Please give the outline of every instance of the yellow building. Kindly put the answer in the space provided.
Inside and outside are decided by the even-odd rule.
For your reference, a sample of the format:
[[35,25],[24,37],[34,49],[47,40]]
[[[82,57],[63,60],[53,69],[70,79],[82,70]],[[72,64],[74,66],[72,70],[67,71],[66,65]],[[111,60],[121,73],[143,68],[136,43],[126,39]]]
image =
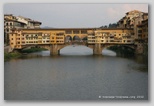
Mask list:
[[119,43],[123,44],[121,43],[125,44],[128,43],[126,44],[130,44],[134,42],[134,35],[132,35],[133,30],[132,29],[128,29],[114,28],[110,29],[112,28],[108,29],[105,29],[101,30],[103,29],[99,29],[95,31],[93,32],[95,33],[89,33],[88,38],[88,43],[91,44],[99,43],[104,44],[112,44],[110,43],[115,44],[113,43],[118,44],[118,43],[121,44]]
[[133,31],[132,29],[128,29],[112,28],[99,29],[93,28],[58,28],[56,29],[13,29],[9,36],[10,36],[10,47],[13,49],[21,49],[27,46],[36,45],[51,45],[56,44],[61,45],[67,43],[67,39],[68,35],[72,39],[70,40],[75,41],[75,37],[78,37],[79,39],[78,43],[79,42],[83,42],[83,38],[87,38],[86,42],[89,44],[102,43],[100,44],[113,43],[133,43],[134,37],[134,35],[131,35]]
[[12,29],[15,28],[27,28],[25,29],[30,28],[40,28],[40,26],[42,23],[38,21],[35,21],[31,19],[20,16],[15,16],[11,14],[4,14],[4,41],[7,45],[9,42],[9,33],[12,33]]

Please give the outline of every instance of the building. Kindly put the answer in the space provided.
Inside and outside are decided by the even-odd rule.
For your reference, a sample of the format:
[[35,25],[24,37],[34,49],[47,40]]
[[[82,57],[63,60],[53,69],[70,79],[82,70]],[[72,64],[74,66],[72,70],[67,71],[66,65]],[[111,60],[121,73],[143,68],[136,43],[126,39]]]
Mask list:
[[133,28],[134,32],[132,33],[134,33],[134,37],[135,45],[136,45],[138,49],[137,51],[141,53],[144,53],[142,52],[146,50],[144,49],[145,45],[148,45],[148,13],[143,12],[136,10],[132,10],[134,11],[127,12],[125,16],[117,22],[118,26],[118,28]]
[[139,42],[144,43],[148,43],[148,19],[143,21],[142,22],[142,23],[138,25],[137,26],[137,39],[135,39]]
[[20,16],[15,16],[11,14],[4,14],[4,41],[7,45],[9,42],[9,33],[11,33],[13,28],[40,28],[41,22],[37,21],[27,18]]
[[42,45],[57,45],[55,44],[62,45],[63,45],[69,42],[68,41],[67,37],[71,37],[72,39],[72,40],[76,41],[74,38],[78,36],[78,38],[81,39],[77,42],[83,42],[83,38],[84,40],[86,36],[87,38],[87,43],[90,44],[94,44],[98,43],[105,44],[109,43],[116,44],[114,43],[125,44],[130,44],[134,43],[134,35],[131,35],[133,31],[133,29],[124,29],[118,28],[102,29],[90,28],[67,28],[43,29],[39,28],[41,29],[13,29],[9,36],[10,36],[10,47],[13,49],[21,49],[25,47],[33,45],[33,46]]
[[127,12],[125,16],[117,22],[117,24],[118,26],[116,27],[121,28],[133,28],[137,25],[141,24],[142,22],[143,21],[147,19],[148,19],[148,13],[143,12],[136,10],[131,11]]
[[41,29],[12,29],[12,33],[10,33],[10,47],[13,49],[21,49],[28,45],[28,46],[31,45],[42,45],[57,44],[64,44],[65,39],[64,38],[64,31],[62,30],[58,30],[57,32],[57,30]]
[[115,28],[111,28],[109,29],[99,29],[95,31],[92,33],[88,33],[88,43],[91,44],[99,43],[104,44],[115,44],[119,43],[120,44],[130,44],[134,43],[134,35],[132,35],[133,29],[127,29]]

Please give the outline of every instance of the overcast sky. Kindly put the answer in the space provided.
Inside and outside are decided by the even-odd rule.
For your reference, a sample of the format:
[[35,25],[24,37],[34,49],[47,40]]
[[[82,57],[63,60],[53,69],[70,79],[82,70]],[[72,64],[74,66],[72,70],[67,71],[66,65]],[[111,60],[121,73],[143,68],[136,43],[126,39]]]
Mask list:
[[36,20],[42,22],[41,28],[42,27],[46,27],[44,26],[59,28],[75,28],[94,27],[99,27],[103,25],[107,25],[110,23],[114,23],[116,22],[124,16],[125,16],[125,13],[132,10],[137,10],[145,12],[148,12],[148,4],[26,4],[14,3],[12,4],[5,4],[4,7],[4,14],[13,14],[16,16],[22,16]]

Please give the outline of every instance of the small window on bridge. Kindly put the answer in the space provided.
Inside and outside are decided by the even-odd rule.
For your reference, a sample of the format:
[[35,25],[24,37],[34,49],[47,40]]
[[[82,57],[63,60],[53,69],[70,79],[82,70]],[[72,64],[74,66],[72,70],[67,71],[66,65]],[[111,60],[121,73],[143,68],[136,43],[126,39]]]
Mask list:
[[81,30],[81,34],[86,34],[87,32],[87,30]]
[[66,34],[72,34],[72,31],[70,30],[65,31]]
[[75,34],[79,34],[79,30],[74,30],[73,33]]
[[131,42],[131,40],[127,40],[127,42]]

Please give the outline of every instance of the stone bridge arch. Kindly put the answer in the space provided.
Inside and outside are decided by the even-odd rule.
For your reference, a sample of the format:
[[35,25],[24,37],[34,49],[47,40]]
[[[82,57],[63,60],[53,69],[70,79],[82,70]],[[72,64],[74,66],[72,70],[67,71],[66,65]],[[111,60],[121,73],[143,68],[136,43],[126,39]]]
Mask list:
[[42,45],[38,44],[40,45],[29,45],[23,46],[23,48],[21,50],[34,47],[43,48],[49,50],[50,50],[50,46],[48,45]]
[[104,48],[112,47],[116,46],[123,47],[134,50],[137,48],[133,45],[126,45],[122,44],[124,45],[113,44],[109,45],[111,44],[108,44],[104,45]]
[[88,36],[84,36],[80,39],[85,40],[89,39],[88,38]]
[[[113,48],[109,49],[112,50],[119,54],[120,55],[126,54],[131,55],[135,54],[136,53],[136,49],[135,45],[106,45],[107,46],[103,46],[106,48],[113,47]],[[114,46],[115,46],[117,47],[114,48]]]
[[[59,55],[60,54],[60,50],[63,49],[63,48],[68,46],[72,44],[70,43],[66,43],[62,45],[50,45],[50,54],[53,55]],[[94,48],[95,45],[88,45],[84,43],[82,44],[80,44],[87,47],[91,49],[95,49]]]

